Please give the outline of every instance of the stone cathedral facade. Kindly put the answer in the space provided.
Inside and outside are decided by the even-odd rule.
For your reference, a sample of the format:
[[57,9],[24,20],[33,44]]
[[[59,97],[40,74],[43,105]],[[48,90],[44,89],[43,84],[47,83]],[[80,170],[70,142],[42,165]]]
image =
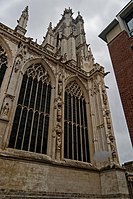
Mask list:
[[89,46],[86,42],[83,19],[80,12],[75,20],[71,9],[65,9],[61,19],[54,29],[51,22],[41,45],[26,36],[25,37],[28,19],[28,6],[23,11],[14,30],[1,23],[0,24],[0,179],[0,192],[1,198],[101,198],[129,198],[124,170],[120,167],[112,125],[110,112],[104,79],[106,74],[102,66],[94,62],[93,55]]

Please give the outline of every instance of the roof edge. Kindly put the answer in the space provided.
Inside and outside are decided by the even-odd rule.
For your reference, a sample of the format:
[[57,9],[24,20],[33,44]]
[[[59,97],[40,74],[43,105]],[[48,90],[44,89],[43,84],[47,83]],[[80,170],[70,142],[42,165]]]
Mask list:
[[106,35],[119,23],[117,19],[114,19],[102,32],[97,36],[99,37],[107,43]]

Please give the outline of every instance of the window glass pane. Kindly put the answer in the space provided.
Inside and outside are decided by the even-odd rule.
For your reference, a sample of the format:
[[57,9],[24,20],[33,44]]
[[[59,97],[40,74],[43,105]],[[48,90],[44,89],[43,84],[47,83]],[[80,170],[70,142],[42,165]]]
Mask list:
[[83,111],[84,113],[84,117],[85,127],[87,127],[87,120],[86,109],[86,105],[85,100],[83,100],[83,105],[84,111]]
[[43,85],[42,97],[41,106],[41,112],[44,112],[45,108],[46,94],[47,88],[47,84],[45,82]]
[[71,95],[69,93],[68,98],[68,117],[69,121],[72,121],[71,108]]
[[30,135],[31,127],[32,120],[33,112],[31,109],[28,113],[28,115],[26,127],[24,139],[23,148],[21,149],[25,150],[28,150],[29,140]]
[[37,85],[37,81],[36,77],[33,81],[32,91],[30,101],[30,107],[33,108],[34,108],[34,107],[35,103],[34,105],[35,101],[36,93]]
[[72,159],[72,126],[70,122],[69,125],[69,159]]
[[126,17],[125,22],[126,22],[129,29],[129,31],[133,30],[133,12],[131,13]]
[[32,82],[32,77],[30,76],[28,80],[28,85],[27,86],[26,93],[24,101],[24,105],[27,106],[28,106],[30,95]]
[[75,110],[76,112],[75,107],[75,96],[73,96],[73,123],[77,122],[76,121],[76,115]]
[[40,117],[38,130],[37,141],[36,152],[39,153],[41,152],[41,148],[42,136],[43,127],[44,119],[44,115],[42,114],[41,113]]
[[2,47],[1,45],[0,48],[0,88],[2,83],[2,82],[4,78],[5,73],[7,68],[7,57],[6,52]]
[[85,136],[86,146],[86,150],[87,162],[90,162],[89,147],[89,142],[88,135],[88,131],[86,127],[85,132]]
[[79,101],[77,97],[76,99],[76,106],[77,110],[76,108],[77,112],[77,115],[76,113],[77,117],[77,124],[81,123],[78,121],[80,121],[79,116]]
[[74,147],[74,160],[77,160],[77,140],[76,129],[76,125],[73,125],[73,133]]
[[83,157],[83,161],[86,162],[86,154],[85,147],[86,149],[85,143],[84,132],[84,128],[82,126],[82,147]]
[[46,154],[47,150],[47,145],[48,133],[49,121],[49,117],[47,114],[45,117],[45,124],[44,129],[43,140],[42,153]]
[[39,113],[37,112],[35,112],[33,124],[32,132],[30,146],[30,151],[34,152],[35,148],[35,144],[37,132],[38,126],[38,117]]
[[82,99],[80,99],[80,115],[81,121],[81,125],[83,125],[83,110],[82,103]]
[[17,140],[16,147],[17,149],[21,149],[22,142],[23,136],[25,125],[26,118],[27,114],[27,110],[25,107],[23,110],[21,119],[19,128]]
[[67,120],[67,102],[68,104],[67,99],[67,92],[65,92],[65,97],[64,102],[65,100],[64,107],[64,120]]
[[20,117],[21,111],[21,106],[18,106],[16,110],[14,121],[12,129],[10,138],[9,145],[10,148],[14,148],[16,138],[18,127]]
[[68,151],[67,146],[67,139],[68,141],[67,134],[67,122],[65,120],[64,127],[64,157],[67,158],[67,149]]
[[77,133],[78,141],[78,160],[81,161],[81,142],[80,131],[80,127],[78,125],[77,129]]
[[7,67],[6,64],[2,64],[0,70],[0,88],[2,83]]
[[48,113],[49,115],[50,110],[50,106],[51,92],[51,87],[52,86],[48,85],[47,97],[46,108],[46,113]]
[[39,110],[40,106],[41,98],[42,84],[42,81],[39,81],[37,94],[36,105],[36,110]]
[[23,100],[26,87],[27,79],[27,74],[24,74],[22,82],[20,91],[19,95],[18,104],[23,104]]

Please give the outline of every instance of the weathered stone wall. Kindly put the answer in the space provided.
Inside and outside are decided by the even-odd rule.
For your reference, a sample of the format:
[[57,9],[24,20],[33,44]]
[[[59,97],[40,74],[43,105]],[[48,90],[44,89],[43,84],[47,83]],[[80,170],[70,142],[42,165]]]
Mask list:
[[120,169],[111,169],[103,171],[100,171],[93,167],[89,169],[89,165],[83,165],[76,167],[64,162],[46,162],[34,160],[34,161],[24,159],[17,157],[13,158],[3,157],[0,160],[0,174],[1,178],[0,183],[0,192],[1,198],[52,198],[86,198],[101,198],[115,198],[120,199],[124,198],[128,199],[127,187],[124,174],[124,170]]

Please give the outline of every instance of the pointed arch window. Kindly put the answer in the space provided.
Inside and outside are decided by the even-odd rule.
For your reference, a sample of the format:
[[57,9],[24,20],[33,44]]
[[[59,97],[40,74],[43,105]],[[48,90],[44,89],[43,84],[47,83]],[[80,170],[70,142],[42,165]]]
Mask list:
[[49,125],[50,104],[51,96],[51,85],[49,76],[47,72],[43,67],[41,64],[34,64],[29,67],[28,68],[23,76],[20,92],[19,96],[15,115],[11,133],[9,144],[9,148],[13,148],[33,152],[46,154],[47,150],[48,129]]
[[0,88],[3,81],[4,77],[7,67],[7,56],[6,52],[2,47],[1,45],[0,48]]
[[89,147],[89,141],[88,134],[87,121],[86,108],[86,104],[84,96],[82,91],[78,84],[77,85],[76,81],[72,81],[67,85],[65,89],[64,104],[64,158],[65,158],[86,162],[90,162]]

